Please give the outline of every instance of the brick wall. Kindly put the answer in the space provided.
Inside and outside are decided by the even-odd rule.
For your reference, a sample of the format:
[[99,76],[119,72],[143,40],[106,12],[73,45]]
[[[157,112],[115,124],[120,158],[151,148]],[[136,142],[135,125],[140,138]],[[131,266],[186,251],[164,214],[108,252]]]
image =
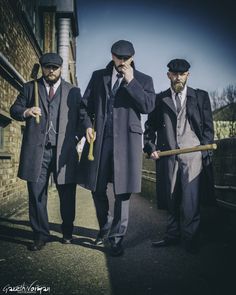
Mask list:
[[[36,64],[43,51],[56,51],[57,45],[55,22],[56,10],[52,9],[50,2],[47,6],[41,6],[41,1],[37,0],[31,2],[30,0],[25,1],[17,0],[1,0],[0,11],[0,18],[1,22],[0,33],[0,51],[1,55],[0,64],[0,119],[9,117],[9,109],[19,92],[11,85],[17,85],[21,79],[20,76],[26,81],[30,80],[31,71],[35,62]],[[10,124],[4,128],[4,144],[3,149],[0,145],[0,215],[6,215],[7,210],[5,205],[12,211],[15,207],[14,203],[22,197],[26,200],[26,183],[17,178],[22,135],[22,123],[13,120]],[[71,83],[76,84],[75,65],[72,63],[70,70]],[[15,75],[14,70],[18,73],[16,82],[6,74],[6,69],[12,70]],[[43,23],[43,16],[50,14],[50,22]],[[71,47],[70,60],[74,61],[75,57],[72,53]],[[74,32],[72,39],[74,47],[76,41]],[[35,29],[30,28],[35,22]],[[23,7],[22,4],[28,4]],[[62,12],[60,10],[60,18]],[[69,16],[65,13],[67,18]],[[2,134],[2,128],[0,134]]]
[[[32,43],[29,39],[18,18],[16,10],[14,11],[8,0],[1,0],[0,11],[1,26],[0,37],[0,51],[9,62],[21,75],[26,80],[30,79],[31,70],[33,65],[38,59],[36,52]],[[19,161],[19,156],[21,144],[21,123],[14,121],[4,128],[4,151],[11,155],[11,159],[0,159],[0,196],[1,212],[6,204],[15,202],[16,198],[26,194],[26,187],[25,183],[17,178],[17,173]],[[9,109],[19,92],[12,86],[11,86],[7,80],[0,76],[0,110],[1,110],[9,114]]]

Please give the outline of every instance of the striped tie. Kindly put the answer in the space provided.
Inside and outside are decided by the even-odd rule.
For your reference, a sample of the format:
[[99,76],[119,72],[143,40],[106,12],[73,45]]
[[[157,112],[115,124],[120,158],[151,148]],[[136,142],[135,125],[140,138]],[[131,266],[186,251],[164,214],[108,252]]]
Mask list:
[[124,77],[123,76],[121,73],[117,73],[116,78],[117,76],[117,79],[114,84],[112,88],[112,92],[114,96],[115,95],[120,85],[120,78]]

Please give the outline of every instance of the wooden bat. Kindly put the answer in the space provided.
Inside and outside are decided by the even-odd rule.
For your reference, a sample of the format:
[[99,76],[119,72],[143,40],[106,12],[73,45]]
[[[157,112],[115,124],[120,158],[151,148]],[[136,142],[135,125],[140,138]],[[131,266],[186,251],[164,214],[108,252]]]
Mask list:
[[215,144],[208,144],[206,145],[201,145],[193,147],[178,149],[169,150],[165,151],[158,152],[159,157],[175,155],[186,153],[188,153],[200,151],[211,150],[215,150],[217,149],[217,145]]

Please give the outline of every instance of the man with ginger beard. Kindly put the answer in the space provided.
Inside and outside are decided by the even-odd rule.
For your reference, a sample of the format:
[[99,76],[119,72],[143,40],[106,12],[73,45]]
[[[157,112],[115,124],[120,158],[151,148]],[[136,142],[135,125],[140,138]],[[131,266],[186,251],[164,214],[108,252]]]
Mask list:
[[[27,82],[24,86],[10,110],[11,116],[18,121],[25,121],[26,125],[23,137],[18,175],[22,179],[27,181],[29,197],[29,216],[33,234],[34,243],[29,246],[29,250],[34,251],[40,251],[50,239],[48,216],[47,209],[48,185],[50,173],[53,173],[54,179],[60,200],[60,209],[62,221],[61,229],[63,234],[62,241],[63,244],[70,244],[72,240],[73,224],[75,216],[75,206],[76,176],[78,163],[78,159],[75,136],[78,135],[79,107],[81,99],[80,89],[63,80],[61,77],[62,58],[56,53],[46,53],[41,56],[39,60],[42,71],[42,77],[37,80],[39,99],[39,107],[35,107],[34,81]],[[36,122],[36,115],[40,117],[39,123]]]
[[[132,193],[136,193],[141,191],[142,147],[141,113],[148,113],[153,110],[155,102],[155,95],[152,78],[138,71],[134,67],[133,57],[135,52],[132,42],[124,40],[119,40],[111,46],[112,60],[106,68],[94,72],[83,97],[81,109],[81,125],[85,127],[87,142],[84,147],[80,163],[80,184],[91,190],[95,206],[100,229],[95,244],[105,243],[108,247],[112,256],[119,256],[123,254],[123,250],[122,241],[127,230],[129,217],[129,201]],[[115,196],[114,213],[114,218],[112,218],[109,212],[109,204],[107,194],[107,184],[112,181]],[[92,126],[95,126],[96,135],[94,145],[94,161],[88,161],[88,147],[90,142],[93,137]]]
[[[213,122],[210,102],[208,93],[202,90],[192,88],[187,86],[190,65],[185,59],[175,59],[170,61],[167,65],[169,69],[167,75],[170,80],[171,86],[169,89],[157,95],[156,102],[156,106],[153,112],[149,114],[148,119],[145,124],[144,143],[144,150],[152,159],[156,160],[156,172],[157,204],[160,209],[168,209],[168,214],[167,229],[163,240],[151,242],[153,247],[160,247],[173,245],[179,243],[182,235],[185,248],[188,252],[194,253],[199,250],[200,198],[206,203],[206,197],[209,197],[209,203],[214,202],[214,198],[212,195],[212,151],[195,152],[159,158],[158,152],[167,150],[190,147],[212,143],[214,138]],[[211,180],[211,186],[209,181],[204,184],[202,182],[203,174],[208,175]],[[207,185],[209,185],[208,189],[211,190],[211,194],[207,192]]]

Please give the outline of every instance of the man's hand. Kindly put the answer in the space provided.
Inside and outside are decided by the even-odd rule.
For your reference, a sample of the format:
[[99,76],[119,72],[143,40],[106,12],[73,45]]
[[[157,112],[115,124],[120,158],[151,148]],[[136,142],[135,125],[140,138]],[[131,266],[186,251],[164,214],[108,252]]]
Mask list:
[[160,159],[159,154],[157,154],[161,151],[157,150],[159,151],[154,151],[150,156],[151,159],[156,160]]
[[93,139],[94,142],[96,138],[96,132],[94,132],[92,128],[87,128],[86,131],[86,138],[88,143],[90,144],[91,140]]
[[133,80],[134,76],[133,73],[133,69],[131,65],[132,59],[133,61],[132,57],[126,61],[122,64],[122,66],[121,70],[124,75],[124,78],[128,84],[129,83]]
[[26,109],[26,111],[24,113],[24,117],[26,118],[32,116],[32,117],[36,117],[36,115],[42,116],[40,115],[42,115],[41,113],[41,109],[38,107],[33,107]]

